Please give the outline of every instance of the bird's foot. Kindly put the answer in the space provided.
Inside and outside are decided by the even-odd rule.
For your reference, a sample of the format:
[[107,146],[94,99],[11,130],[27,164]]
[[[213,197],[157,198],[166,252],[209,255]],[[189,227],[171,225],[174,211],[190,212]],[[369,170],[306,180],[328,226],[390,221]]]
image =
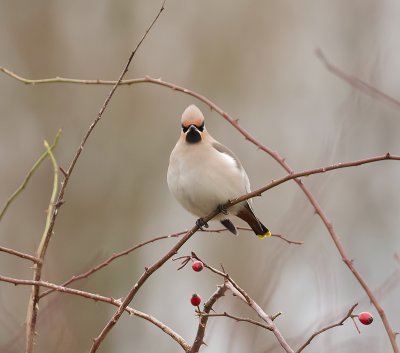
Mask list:
[[229,215],[227,214],[229,213],[225,206],[221,204],[220,206],[219,204],[217,208],[219,212],[225,215]]
[[200,230],[204,231],[204,228],[209,228],[209,226],[207,222],[205,222],[203,218],[200,218],[196,220],[196,225],[198,226]]

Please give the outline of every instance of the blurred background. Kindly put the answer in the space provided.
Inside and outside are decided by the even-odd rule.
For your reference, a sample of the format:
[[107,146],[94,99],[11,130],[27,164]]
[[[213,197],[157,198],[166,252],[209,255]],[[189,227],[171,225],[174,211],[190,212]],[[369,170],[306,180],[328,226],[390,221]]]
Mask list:
[[[167,0],[166,9],[137,54],[126,78],[156,76],[204,94],[239,121],[242,126],[268,147],[279,152],[296,171],[387,153],[400,154],[399,110],[359,92],[328,72],[314,54],[319,46],[334,64],[399,99],[400,83],[397,73],[400,60],[399,31],[400,4],[396,0],[320,1],[255,1]],[[254,189],[286,174],[273,159],[248,142],[216,113],[189,96],[149,83],[119,88],[87,144],[72,176],[46,257],[43,278],[57,284],[92,267],[115,253],[150,238],[188,229],[196,219],[181,208],[168,192],[166,177],[169,155],[180,133],[180,116],[186,106],[194,102],[204,111],[208,129],[216,139],[233,149],[244,164]],[[391,352],[390,343],[380,319],[349,270],[344,266],[326,229],[295,182],[276,187],[253,201],[256,212],[271,230],[290,239],[305,241],[304,246],[289,245],[274,237],[262,241],[244,230],[238,238],[227,234],[196,234],[178,253],[184,256],[194,251],[212,266],[220,265],[269,313],[284,312],[276,322],[289,343],[297,349],[315,329],[340,319],[355,302],[360,302],[357,312],[370,310],[376,318],[371,326],[362,326],[360,336],[351,321],[316,338],[306,352]],[[28,79],[61,76],[85,79],[117,79],[126,60],[159,9],[162,1],[25,1],[0,1],[0,65]],[[348,254],[371,287],[379,290],[379,298],[395,331],[400,329],[398,270],[394,254],[399,251],[400,163],[389,161],[303,178],[333,223]],[[59,127],[63,131],[54,153],[61,166],[68,166],[83,136],[102,105],[111,87],[58,84],[28,86],[2,74],[0,80],[0,205],[4,203],[44,149],[43,139],[52,141]],[[192,343],[198,323],[188,299],[195,291],[206,300],[222,280],[207,271],[195,274],[189,267],[177,272],[178,263],[170,261],[148,280],[130,306],[155,316]],[[85,352],[116,309],[112,306],[58,293],[41,300],[35,352]],[[52,184],[52,166],[47,159],[22,194],[10,207],[0,225],[0,245],[34,254],[43,230]],[[116,261],[73,287],[117,298],[123,297],[143,271],[177,242],[171,238],[152,244]],[[273,335],[260,328],[223,318],[210,319],[202,352],[282,352]],[[177,352],[181,349],[169,336],[142,319],[125,315],[104,342],[99,352]],[[0,283],[0,352],[23,352],[25,344],[24,322],[30,288]],[[0,253],[0,274],[29,280],[33,273],[29,262]],[[215,311],[256,318],[252,311],[230,295],[217,302]]]

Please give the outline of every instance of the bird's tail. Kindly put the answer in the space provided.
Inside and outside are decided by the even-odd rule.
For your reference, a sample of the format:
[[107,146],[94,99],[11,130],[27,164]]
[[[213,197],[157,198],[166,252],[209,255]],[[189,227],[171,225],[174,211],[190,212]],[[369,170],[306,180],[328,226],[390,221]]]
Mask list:
[[261,222],[256,216],[248,202],[247,201],[237,214],[237,218],[238,217],[245,221],[252,229],[256,235],[260,238],[264,238],[271,235],[271,233]]

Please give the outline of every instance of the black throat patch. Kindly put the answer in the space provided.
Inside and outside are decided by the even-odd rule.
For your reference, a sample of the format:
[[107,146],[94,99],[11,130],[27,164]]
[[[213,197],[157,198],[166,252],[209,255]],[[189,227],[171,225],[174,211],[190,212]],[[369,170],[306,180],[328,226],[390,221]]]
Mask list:
[[186,135],[186,142],[190,143],[191,144],[197,143],[201,141],[201,136],[199,131],[193,126],[191,126],[188,131]]

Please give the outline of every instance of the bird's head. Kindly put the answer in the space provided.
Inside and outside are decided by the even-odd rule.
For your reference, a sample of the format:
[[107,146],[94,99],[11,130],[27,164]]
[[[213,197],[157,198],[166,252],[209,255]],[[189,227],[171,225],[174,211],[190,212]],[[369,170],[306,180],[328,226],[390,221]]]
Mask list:
[[207,133],[204,124],[204,117],[202,113],[198,107],[194,105],[189,105],[185,110],[182,115],[181,122],[182,131],[181,135],[181,139],[185,141],[190,144],[195,144],[201,142],[203,137]]

